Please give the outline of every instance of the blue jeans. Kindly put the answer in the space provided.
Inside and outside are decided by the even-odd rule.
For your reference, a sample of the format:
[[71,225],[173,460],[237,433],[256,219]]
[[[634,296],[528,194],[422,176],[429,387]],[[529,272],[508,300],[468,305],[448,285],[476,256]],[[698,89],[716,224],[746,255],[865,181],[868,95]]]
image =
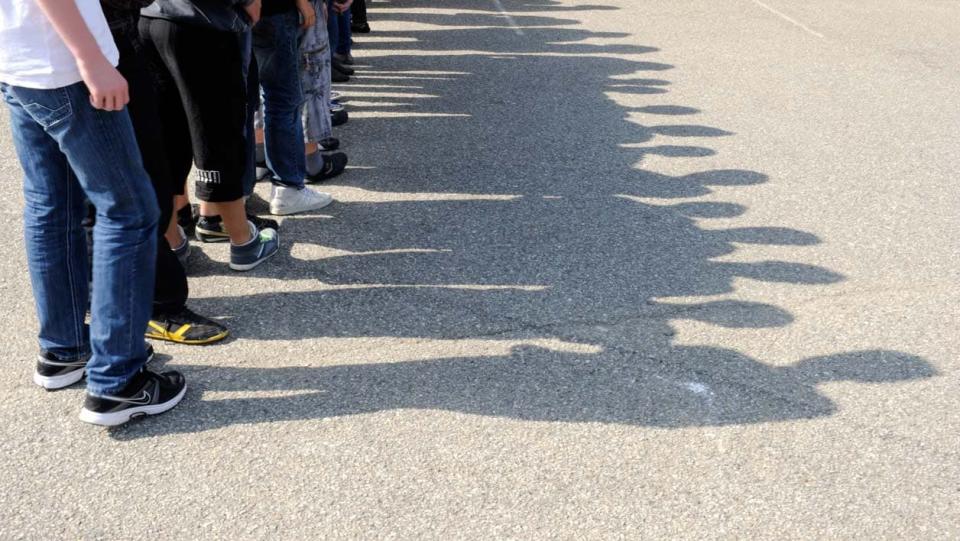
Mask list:
[[350,10],[348,10],[337,17],[338,28],[337,39],[338,37],[335,47],[335,52],[342,55],[347,55],[351,53],[351,48],[352,30],[351,26],[352,20],[352,15]]
[[301,119],[301,112],[304,100],[300,77],[299,26],[299,13],[294,11],[263,17],[253,30],[253,48],[257,62],[264,114],[265,155],[268,167],[274,176],[274,181],[282,185],[303,187],[306,174],[305,152]]
[[333,9],[334,0],[327,0],[328,4],[328,17],[327,26],[329,38],[331,54],[350,54],[351,50],[351,38],[352,34],[351,23],[351,13],[349,9],[344,14],[339,14]]
[[[98,395],[112,394],[122,389],[146,361],[144,333],[151,311],[154,281],[159,211],[150,179],[144,170],[128,112],[107,112],[92,108],[86,86],[82,82],[58,89],[38,90],[0,84],[0,91],[9,107],[14,142],[24,173],[24,226],[28,264],[38,317],[40,347],[63,359],[74,360],[93,352],[88,365],[88,392]],[[81,222],[85,212],[85,198],[97,208],[94,242],[92,299],[89,294],[87,246]],[[91,316],[89,327],[84,322],[89,299]]]

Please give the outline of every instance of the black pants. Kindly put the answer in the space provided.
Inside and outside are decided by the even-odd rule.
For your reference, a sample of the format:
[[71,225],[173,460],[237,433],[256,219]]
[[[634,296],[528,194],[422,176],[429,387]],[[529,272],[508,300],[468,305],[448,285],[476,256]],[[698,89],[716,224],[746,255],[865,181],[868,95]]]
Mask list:
[[210,202],[225,202],[239,200],[243,195],[243,184],[248,163],[246,136],[247,106],[247,92],[244,74],[244,58],[239,34],[145,17],[139,21],[139,31],[146,53],[158,67],[157,71],[160,114],[164,120],[164,145],[173,177],[185,180],[194,162],[197,168],[196,195],[199,200]]
[[361,25],[368,22],[367,15],[366,0],[355,0],[351,6],[351,13],[353,24]]
[[188,296],[188,287],[185,269],[171,249],[164,235],[172,216],[174,195],[182,191],[183,179],[172,176],[164,149],[164,139],[154,82],[142,53],[136,27],[137,12],[124,14],[108,12],[114,39],[120,52],[118,69],[127,81],[131,98],[127,107],[134,129],[144,166],[151,179],[161,213],[158,229],[159,236],[153,310],[154,317],[167,313],[175,313],[183,309]]

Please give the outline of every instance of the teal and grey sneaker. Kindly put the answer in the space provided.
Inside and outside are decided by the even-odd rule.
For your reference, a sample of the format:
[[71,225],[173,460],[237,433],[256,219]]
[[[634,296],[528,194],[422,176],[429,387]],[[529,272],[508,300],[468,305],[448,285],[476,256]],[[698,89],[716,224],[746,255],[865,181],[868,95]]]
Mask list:
[[268,228],[259,230],[250,222],[253,237],[248,243],[239,246],[231,244],[230,249],[230,268],[236,271],[247,271],[256,267],[264,261],[277,253],[279,246],[279,235],[275,229]]

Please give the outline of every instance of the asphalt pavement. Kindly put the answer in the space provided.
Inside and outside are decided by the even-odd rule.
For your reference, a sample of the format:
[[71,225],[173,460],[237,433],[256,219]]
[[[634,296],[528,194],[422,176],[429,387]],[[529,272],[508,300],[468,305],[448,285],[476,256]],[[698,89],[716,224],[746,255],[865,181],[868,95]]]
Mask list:
[[611,538],[956,539],[960,537],[960,196],[956,186],[960,153],[960,7],[956,0],[383,0],[370,3],[371,34],[356,36],[357,76],[341,90],[352,121],[338,132],[352,163],[346,174],[326,187],[338,202],[317,214],[282,218],[282,254],[249,274],[232,273],[225,245],[194,245],[189,307],[227,323],[235,337],[225,344],[198,348],[157,343],[159,363],[184,372],[191,387],[182,405],[167,414],[107,430],[80,423],[81,385],[49,394],[31,384],[36,327],[22,241],[20,174],[7,128],[0,131],[0,176],[10,196],[0,201],[7,241],[0,246],[0,539],[607,539]]

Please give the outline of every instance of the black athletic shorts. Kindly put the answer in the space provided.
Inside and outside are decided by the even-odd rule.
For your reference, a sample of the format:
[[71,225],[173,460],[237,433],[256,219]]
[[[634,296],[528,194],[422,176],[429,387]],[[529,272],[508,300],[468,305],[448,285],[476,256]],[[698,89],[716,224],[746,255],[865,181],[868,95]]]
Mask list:
[[172,22],[164,19],[140,17],[139,29],[147,54],[152,56],[156,74],[160,112],[164,121],[164,142],[174,178],[186,180],[193,163],[196,167],[196,197],[208,202],[227,202],[243,198],[243,181],[247,164],[246,126],[247,118],[247,86],[245,82],[240,36],[236,33]]

